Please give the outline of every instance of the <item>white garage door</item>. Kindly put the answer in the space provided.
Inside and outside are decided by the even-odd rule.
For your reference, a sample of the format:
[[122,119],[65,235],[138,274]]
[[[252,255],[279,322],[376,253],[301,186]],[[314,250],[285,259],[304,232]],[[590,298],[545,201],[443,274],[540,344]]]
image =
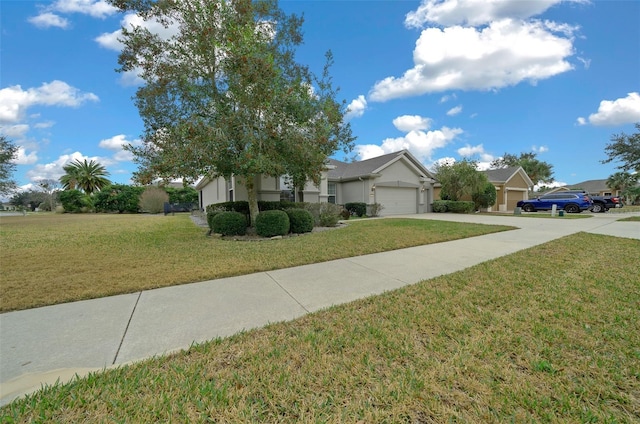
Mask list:
[[383,206],[381,213],[384,216],[388,215],[409,214],[413,214],[417,213],[417,189],[413,188],[387,187],[380,187],[376,189],[376,201]]

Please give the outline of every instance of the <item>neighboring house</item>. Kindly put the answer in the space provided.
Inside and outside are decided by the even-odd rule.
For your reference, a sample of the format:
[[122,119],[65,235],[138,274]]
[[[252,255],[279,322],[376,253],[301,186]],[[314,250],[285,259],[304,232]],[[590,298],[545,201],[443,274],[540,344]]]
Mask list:
[[[378,203],[382,205],[381,215],[410,214],[428,212],[433,199],[433,178],[427,169],[412,155],[405,150],[362,161],[349,163],[328,159],[327,170],[323,172],[319,187],[310,182],[300,190],[293,190],[287,183],[286,179],[264,176],[256,177],[254,182],[257,189],[258,199],[269,201],[286,200],[303,202],[327,202],[341,204],[353,202],[363,202],[369,204]],[[213,179],[204,178],[197,183],[195,188],[199,191],[200,207],[204,208],[208,205],[227,201],[248,200],[247,191],[242,178],[233,176],[229,180],[221,177]]]
[[517,202],[521,200],[528,200],[528,192],[533,189],[534,184],[521,166],[481,171],[487,175],[489,181],[496,187],[497,194],[496,199],[496,204],[488,210],[496,210],[500,212],[512,211],[515,210]]
[[397,152],[362,161],[347,163],[335,160],[329,160],[330,168],[327,175],[329,195],[329,201],[341,204],[352,202],[363,202],[369,204],[379,203],[382,207],[381,215],[411,214],[429,212],[433,199],[433,185],[435,181],[429,171],[410,153],[406,150]]
[[576,184],[557,187],[547,192],[548,193],[560,192],[570,190],[584,190],[592,195],[603,196],[620,196],[620,190],[613,190],[607,186],[607,179],[600,179],[598,180],[589,180]]
[[[496,204],[486,210],[493,211],[505,212],[514,210],[518,201],[523,200],[527,200],[529,191],[533,188],[533,183],[522,167],[511,167],[481,171],[496,188]],[[440,185],[436,182],[436,198],[440,199]],[[462,200],[471,200],[469,195]]]

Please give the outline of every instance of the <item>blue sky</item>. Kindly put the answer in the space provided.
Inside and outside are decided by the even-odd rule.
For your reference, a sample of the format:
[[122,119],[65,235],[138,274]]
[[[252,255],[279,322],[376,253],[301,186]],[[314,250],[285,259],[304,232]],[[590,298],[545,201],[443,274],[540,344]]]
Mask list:
[[[348,158],[364,159],[406,148],[429,167],[440,159],[470,157],[483,165],[505,153],[537,152],[538,158],[553,165],[555,180],[563,185],[604,178],[616,171],[615,164],[603,165],[604,148],[613,133],[635,133],[633,123],[640,122],[640,1],[535,0],[311,1],[280,1],[284,11],[304,15],[305,44],[298,49],[297,60],[320,74],[326,50],[331,49],[336,61],[331,73],[340,95],[350,106],[349,118],[357,144]],[[0,4],[0,132],[20,146],[15,178],[24,189],[44,178],[59,179],[64,165],[75,159],[94,159],[105,165],[113,182],[128,183],[136,167],[129,153],[122,150],[123,143],[138,143],[144,127],[132,100],[138,82],[134,75],[116,74],[118,51],[117,32],[121,26],[140,22],[139,17],[119,13],[104,2],[93,0],[19,1],[3,0]]]

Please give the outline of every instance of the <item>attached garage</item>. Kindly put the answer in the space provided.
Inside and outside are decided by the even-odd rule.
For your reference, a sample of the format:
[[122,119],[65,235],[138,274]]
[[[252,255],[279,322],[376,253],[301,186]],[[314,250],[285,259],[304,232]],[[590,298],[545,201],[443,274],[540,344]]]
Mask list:
[[515,190],[508,190],[507,188],[506,194],[506,198],[507,210],[510,211],[515,210],[518,201],[524,200],[528,200],[528,192],[520,190],[519,191]]
[[375,201],[383,206],[381,213],[384,216],[389,215],[412,214],[418,213],[418,191],[416,188],[394,187],[377,187],[375,195]]

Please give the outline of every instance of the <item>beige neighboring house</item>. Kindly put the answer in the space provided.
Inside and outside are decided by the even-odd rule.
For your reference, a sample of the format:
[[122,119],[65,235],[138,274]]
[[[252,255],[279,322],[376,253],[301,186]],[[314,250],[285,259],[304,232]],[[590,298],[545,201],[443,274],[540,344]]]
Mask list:
[[607,186],[607,179],[600,179],[598,180],[588,180],[580,183],[558,187],[557,187],[545,193],[550,193],[566,191],[571,190],[583,190],[592,195],[597,196],[620,196],[620,190],[613,190]]
[[[433,177],[425,167],[412,155],[406,150],[362,161],[347,163],[332,159],[328,159],[327,168],[322,174],[319,187],[309,182],[300,190],[295,190],[287,184],[287,179],[264,176],[256,177],[254,183],[257,190],[258,200],[269,201],[286,200],[300,202],[327,202],[339,204],[354,202],[363,202],[370,205],[377,203],[382,205],[381,215],[411,214],[429,212],[433,197]],[[207,205],[229,201],[249,200],[243,178],[233,176],[228,179],[222,177],[201,179],[195,186],[200,198],[200,207],[204,209]]]
[[[523,200],[528,200],[528,193],[533,187],[533,183],[522,167],[511,167],[482,171],[487,177],[490,183],[494,185],[496,189],[496,204],[486,209],[490,212],[493,211],[504,212],[513,211],[518,201]],[[440,200],[440,185],[436,182],[436,198]],[[462,200],[471,200],[469,196]]]
[[487,175],[488,179],[496,188],[497,193],[496,200],[496,204],[488,210],[492,211],[506,212],[515,210],[517,202],[521,200],[528,200],[529,191],[533,189],[534,184],[522,167],[510,167],[499,169],[495,169],[482,171]]

